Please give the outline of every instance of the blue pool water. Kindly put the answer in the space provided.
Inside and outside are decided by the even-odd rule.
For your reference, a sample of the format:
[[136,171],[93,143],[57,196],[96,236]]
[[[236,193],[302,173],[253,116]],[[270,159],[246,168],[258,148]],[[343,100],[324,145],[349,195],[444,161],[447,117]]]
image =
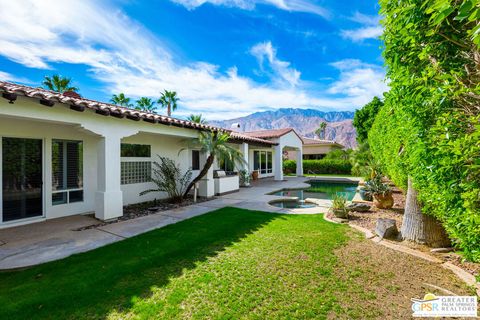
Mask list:
[[329,200],[333,198],[334,195],[338,194],[346,197],[348,201],[351,201],[355,195],[358,184],[353,182],[335,182],[329,181],[311,180],[307,182],[312,186],[306,189],[290,190],[281,190],[271,194],[271,195],[294,197],[298,197],[301,201],[308,198],[325,199]]

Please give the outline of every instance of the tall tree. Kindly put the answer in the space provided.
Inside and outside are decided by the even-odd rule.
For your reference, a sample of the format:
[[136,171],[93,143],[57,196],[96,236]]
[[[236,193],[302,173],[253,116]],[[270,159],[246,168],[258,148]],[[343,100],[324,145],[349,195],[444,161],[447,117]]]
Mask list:
[[325,139],[326,135],[327,122],[321,122],[319,125],[318,129],[315,132],[319,139]]
[[71,78],[60,76],[62,75],[55,74],[50,77],[51,76],[45,76],[42,85],[47,89],[61,93],[71,91],[78,92],[79,88],[71,85],[72,81]]
[[203,178],[208,172],[216,159],[224,159],[236,163],[245,163],[243,156],[239,150],[227,144],[229,139],[229,134],[225,133],[213,132],[207,131],[209,132],[201,132],[198,139],[195,139],[191,144],[196,147],[200,147],[200,152],[208,155],[204,166],[197,177],[193,179],[185,191],[184,196],[187,196],[193,186]]
[[158,103],[164,108],[167,108],[167,114],[170,118],[173,110],[174,112],[177,108],[177,103],[180,99],[177,97],[177,93],[174,91],[170,91],[164,90],[157,102]]
[[125,107],[130,108],[134,105],[130,103],[131,99],[128,97],[126,97],[124,93],[120,93],[117,95],[118,94],[113,94],[111,99],[109,100],[114,104],[119,105]]
[[155,102],[150,98],[146,97],[142,97],[136,101],[136,105],[135,109],[140,110],[147,112],[156,113],[156,111]]
[[383,102],[379,98],[375,96],[373,100],[360,109],[356,110],[353,121],[353,126],[355,127],[357,134],[357,142],[362,143],[366,141],[368,137],[368,132],[372,126],[376,116],[378,112],[383,105]]
[[196,114],[191,114],[186,120],[197,123],[202,124],[206,124],[208,123],[204,117],[203,118],[202,114],[194,115]]

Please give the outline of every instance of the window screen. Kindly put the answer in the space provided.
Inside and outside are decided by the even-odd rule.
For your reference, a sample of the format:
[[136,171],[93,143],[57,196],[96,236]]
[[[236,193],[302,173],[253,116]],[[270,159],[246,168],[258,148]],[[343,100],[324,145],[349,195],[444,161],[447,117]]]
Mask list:
[[59,204],[63,204],[83,201],[83,145],[82,141],[75,141],[54,139],[52,142],[52,202],[54,205]]

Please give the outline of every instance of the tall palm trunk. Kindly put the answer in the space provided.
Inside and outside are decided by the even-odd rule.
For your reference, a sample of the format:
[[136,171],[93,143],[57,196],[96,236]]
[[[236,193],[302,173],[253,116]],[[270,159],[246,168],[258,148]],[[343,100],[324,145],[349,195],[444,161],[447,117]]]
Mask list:
[[212,152],[208,157],[205,164],[203,168],[200,172],[198,176],[194,179],[192,181],[188,186],[184,194],[184,197],[186,197],[195,184],[199,181],[207,174],[214,162],[215,156]]
[[171,105],[172,104],[168,103],[167,108],[167,114],[170,118],[171,116]]
[[447,247],[451,245],[450,241],[443,227],[438,220],[437,220],[432,216],[423,214],[421,211],[421,207],[417,199],[417,192],[413,187],[412,180],[409,176],[408,181],[408,186],[405,209],[401,231],[401,235],[404,240],[408,240],[434,247]]

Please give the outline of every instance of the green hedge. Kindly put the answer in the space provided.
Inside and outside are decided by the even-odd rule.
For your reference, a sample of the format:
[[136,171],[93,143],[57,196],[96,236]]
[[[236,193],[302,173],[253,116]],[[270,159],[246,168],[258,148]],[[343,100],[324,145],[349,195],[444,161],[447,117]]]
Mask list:
[[[323,159],[321,160],[303,160],[303,168],[305,175],[310,173],[315,174],[346,174],[350,175],[352,167],[351,163],[347,160],[337,160]],[[291,174],[296,172],[296,161],[292,160],[287,160],[283,162],[284,173]]]

